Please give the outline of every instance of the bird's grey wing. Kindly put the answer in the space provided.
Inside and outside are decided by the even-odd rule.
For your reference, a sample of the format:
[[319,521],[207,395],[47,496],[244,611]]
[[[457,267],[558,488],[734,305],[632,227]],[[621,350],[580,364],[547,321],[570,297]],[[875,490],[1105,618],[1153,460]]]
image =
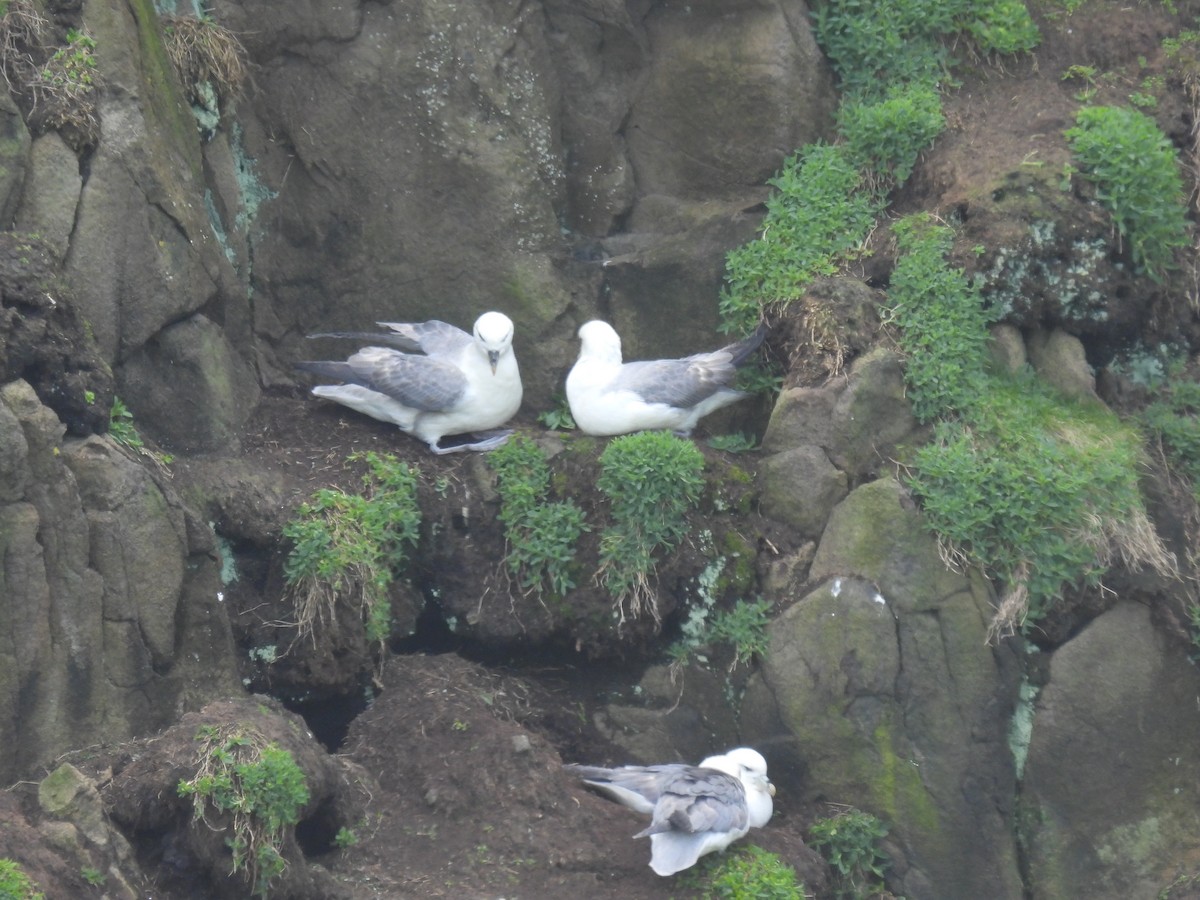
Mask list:
[[669,784],[677,775],[680,769],[690,768],[682,765],[632,766],[609,768],[570,764],[563,767],[569,772],[587,783],[604,791],[621,802],[625,802],[622,792],[630,792],[644,798],[651,807],[658,802],[665,785]]
[[367,347],[350,357],[347,364],[354,375],[354,382],[370,389],[386,394],[407,406],[426,412],[440,412],[452,409],[465,392],[468,382],[463,372],[454,365],[433,358],[402,353],[389,349],[377,347]]
[[655,807],[651,825],[635,837],[674,831],[693,833],[705,831],[726,832],[746,827],[748,812],[744,787],[738,779],[716,770],[685,766],[686,771],[679,773],[666,785]]
[[632,362],[624,365],[616,379],[610,384],[610,389],[628,390],[638,395],[647,403],[662,403],[677,408],[689,408],[706,399],[731,381],[735,370],[727,364],[728,373],[706,364],[702,357],[691,357],[686,359]]
[[471,334],[457,327],[439,320],[430,320],[422,323],[407,323],[377,322],[380,326],[390,330],[387,342],[399,345],[400,340],[406,342],[410,350],[423,352],[429,356],[446,358],[457,355],[463,348],[474,340]]

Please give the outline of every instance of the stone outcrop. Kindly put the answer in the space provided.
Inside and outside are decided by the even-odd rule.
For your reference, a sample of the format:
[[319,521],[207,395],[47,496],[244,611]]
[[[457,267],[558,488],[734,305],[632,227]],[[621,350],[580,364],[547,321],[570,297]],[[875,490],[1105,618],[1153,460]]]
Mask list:
[[1036,697],[1019,801],[1018,832],[1030,861],[1032,897],[1042,900],[1069,895],[1104,897],[1153,896],[1180,876],[1180,866],[1200,850],[1200,803],[1197,795],[1200,782],[1200,717],[1195,702],[1200,693],[1200,675],[1182,647],[1154,627],[1148,608],[1126,601],[1103,614],[1050,656],[1045,683]]
[[982,577],[948,570],[901,485],[886,476],[857,488],[831,513],[806,581],[785,590],[796,599],[770,626],[770,644],[759,678],[749,686],[742,710],[742,735],[770,748],[772,773],[805,802],[852,804],[892,824],[890,837],[899,852],[895,878],[906,896],[1020,898],[1022,890],[1015,843],[1009,826],[1015,778],[1004,719],[1015,705],[1017,668],[1011,651],[984,647],[992,593]]
[[0,616],[5,625],[0,678],[0,723],[7,734],[21,733],[21,740],[7,742],[0,757],[0,777],[7,781],[30,774],[34,767],[72,747],[147,733],[169,724],[184,706],[236,685],[228,620],[222,608],[217,565],[210,531],[190,517],[170,490],[153,479],[147,467],[130,458],[109,438],[64,439],[65,427],[24,381],[13,381],[0,388]]

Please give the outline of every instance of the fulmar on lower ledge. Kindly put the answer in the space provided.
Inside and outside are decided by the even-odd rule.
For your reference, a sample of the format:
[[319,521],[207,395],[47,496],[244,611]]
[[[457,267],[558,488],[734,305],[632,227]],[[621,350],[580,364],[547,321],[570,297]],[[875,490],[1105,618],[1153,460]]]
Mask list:
[[659,875],[666,876],[689,868],[704,854],[722,850],[745,835],[751,827],[762,827],[772,818],[774,787],[767,778],[767,763],[760,753],[750,748],[737,748],[724,754],[706,758],[697,766],[677,764],[607,768],[573,764],[564,767],[568,772],[623,805],[652,816],[651,824],[633,837],[650,836],[652,848],[650,867]]
[[[351,338],[399,347],[366,346],[344,361],[303,361],[295,363],[295,368],[342,382],[337,385],[319,385],[312,388],[313,395],[327,398],[376,419],[393,424],[427,444],[436,455],[466,450],[488,451],[505,442],[512,430],[491,431],[506,423],[519,409],[524,391],[512,345],[514,325],[506,315],[491,310],[476,320],[473,335],[437,319],[417,324],[382,322],[376,323],[390,331],[382,333],[343,332],[319,334],[310,337]],[[444,436],[470,434],[478,440],[444,448],[439,443]]]

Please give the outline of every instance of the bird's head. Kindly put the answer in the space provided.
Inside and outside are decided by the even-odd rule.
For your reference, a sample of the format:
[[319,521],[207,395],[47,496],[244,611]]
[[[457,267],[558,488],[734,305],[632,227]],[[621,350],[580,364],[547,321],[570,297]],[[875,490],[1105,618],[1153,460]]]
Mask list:
[[622,360],[621,341],[617,333],[608,323],[598,320],[593,320],[584,324],[579,328],[578,335],[581,341],[581,356],[598,358],[608,362],[613,362],[620,364]]
[[723,755],[707,758],[700,763],[701,767],[716,769],[739,779],[744,783],[772,796],[775,794],[775,786],[767,779],[767,764],[765,758],[757,751],[751,748],[742,747],[731,750]]
[[478,318],[474,326],[474,336],[477,344],[486,355],[493,374],[495,374],[500,357],[510,350],[514,331],[513,322],[504,314],[490,310]]

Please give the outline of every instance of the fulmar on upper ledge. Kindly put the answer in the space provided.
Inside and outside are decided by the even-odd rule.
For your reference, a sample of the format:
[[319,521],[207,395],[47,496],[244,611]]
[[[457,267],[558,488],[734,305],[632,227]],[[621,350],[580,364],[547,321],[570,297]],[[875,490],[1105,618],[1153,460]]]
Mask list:
[[766,337],[765,324],[743,340],[714,351],[677,359],[665,359],[622,363],[621,339],[611,325],[595,319],[581,326],[578,333],[581,340],[580,354],[566,380],[566,397],[575,423],[585,434],[605,436],[641,431],[669,429],[681,436],[688,436],[702,417],[747,395],[731,387],[738,369]]
[[[438,319],[416,324],[384,322],[376,323],[390,331],[382,333],[343,332],[319,334],[310,337],[352,338],[402,348],[398,350],[375,345],[362,348],[344,362],[326,361],[302,361],[294,364],[297,369],[340,381],[340,385],[319,385],[312,388],[313,395],[330,399],[378,420],[391,423],[428,444],[431,451],[437,455],[466,450],[487,451],[504,443],[512,430],[493,431],[517,413],[524,391],[512,345],[514,325],[506,315],[491,310],[477,318],[473,335]],[[477,441],[443,448],[439,443],[445,435],[471,434]]]
[[569,772],[621,804],[652,816],[651,824],[633,837],[650,836],[652,846],[651,867],[658,875],[667,876],[693,866],[702,855],[723,850],[754,827],[762,827],[772,818],[774,787],[767,778],[767,763],[759,752],[743,747],[703,760],[699,766],[676,764],[607,768],[573,764],[563,767]]

